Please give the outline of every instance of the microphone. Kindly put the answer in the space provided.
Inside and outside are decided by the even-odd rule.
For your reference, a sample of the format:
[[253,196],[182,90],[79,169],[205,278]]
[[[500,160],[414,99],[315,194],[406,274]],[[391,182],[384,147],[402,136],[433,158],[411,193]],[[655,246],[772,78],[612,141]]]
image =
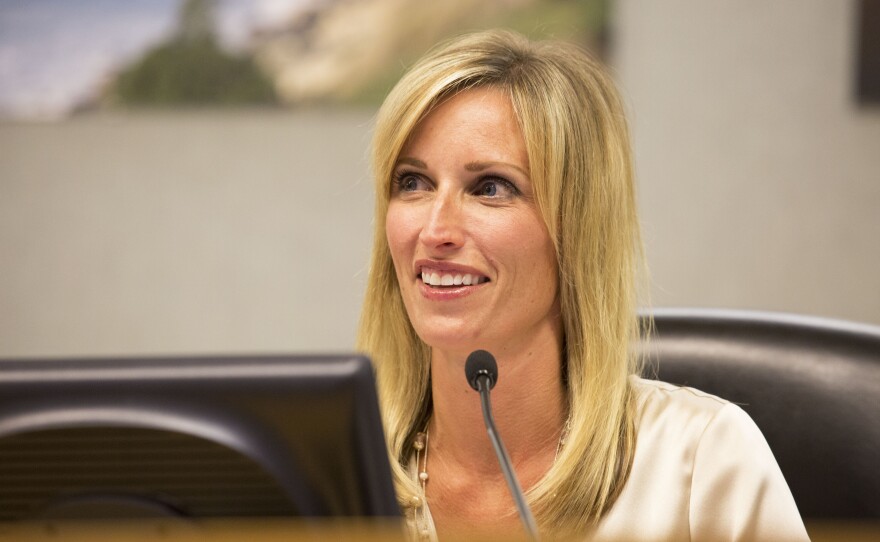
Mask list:
[[494,386],[497,379],[497,364],[492,354],[484,350],[476,350],[469,355],[466,361],[465,368],[466,377],[471,387],[477,391],[481,391],[477,380],[483,378],[486,386],[491,390]]
[[522,490],[511,465],[509,457],[496,428],[492,414],[489,395],[497,380],[498,374],[497,363],[492,354],[484,350],[476,350],[468,356],[465,366],[465,372],[469,385],[480,394],[483,417],[486,428],[502,470],[524,526],[532,540],[538,541],[538,533],[535,521],[525,500]]

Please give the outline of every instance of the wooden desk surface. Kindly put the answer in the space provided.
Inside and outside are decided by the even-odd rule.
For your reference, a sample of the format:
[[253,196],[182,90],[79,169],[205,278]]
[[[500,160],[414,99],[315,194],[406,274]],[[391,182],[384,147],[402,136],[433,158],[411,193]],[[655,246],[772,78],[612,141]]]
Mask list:
[[[341,541],[385,542],[406,541],[402,524],[391,521],[380,522],[361,520],[289,520],[266,519],[248,520],[212,520],[193,522],[178,520],[160,520],[137,522],[59,522],[51,521],[20,524],[0,524],[0,541],[31,542],[99,542],[103,541],[144,542],[258,542]],[[806,521],[807,530],[813,542],[845,541],[850,542],[875,542],[880,540],[880,522]]]

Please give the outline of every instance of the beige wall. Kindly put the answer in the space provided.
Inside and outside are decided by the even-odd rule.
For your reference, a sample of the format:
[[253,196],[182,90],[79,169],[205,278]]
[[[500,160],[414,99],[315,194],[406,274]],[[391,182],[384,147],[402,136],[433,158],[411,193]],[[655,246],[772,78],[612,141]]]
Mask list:
[[[350,351],[364,285],[370,235],[372,198],[366,158],[372,111],[264,112],[90,116],[49,124],[0,124],[0,356],[282,351]],[[854,2],[818,0],[733,1],[671,0],[653,1],[619,0],[615,17],[616,67],[632,110],[645,230],[654,278],[654,305],[694,305],[780,310],[880,323],[880,111],[857,108],[851,97]]]
[[654,280],[654,305],[699,305],[780,310],[880,323],[880,108],[858,108],[852,96],[856,3],[849,0],[617,0],[615,20],[616,69],[631,107],[645,230]]
[[373,207],[366,160],[371,114],[366,112],[304,113],[205,113],[86,117],[46,125],[2,124],[0,133],[0,356],[148,353],[351,350],[363,290]]

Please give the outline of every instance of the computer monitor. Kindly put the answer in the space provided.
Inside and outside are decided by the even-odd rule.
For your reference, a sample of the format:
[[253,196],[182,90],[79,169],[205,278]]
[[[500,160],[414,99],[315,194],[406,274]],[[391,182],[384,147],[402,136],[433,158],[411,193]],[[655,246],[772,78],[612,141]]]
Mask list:
[[0,360],[0,522],[70,518],[196,518],[374,516],[399,517],[371,368],[368,359],[358,355],[262,356],[49,360]]

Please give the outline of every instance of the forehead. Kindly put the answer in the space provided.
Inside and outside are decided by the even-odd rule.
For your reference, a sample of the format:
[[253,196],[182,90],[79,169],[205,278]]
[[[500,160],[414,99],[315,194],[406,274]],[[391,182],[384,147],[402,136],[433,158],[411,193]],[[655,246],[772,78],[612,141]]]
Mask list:
[[412,157],[419,158],[423,155],[436,153],[441,150],[456,150],[480,159],[512,161],[527,171],[528,161],[526,147],[515,111],[507,93],[495,87],[479,87],[459,92],[438,104],[414,129],[401,153],[400,158]]

